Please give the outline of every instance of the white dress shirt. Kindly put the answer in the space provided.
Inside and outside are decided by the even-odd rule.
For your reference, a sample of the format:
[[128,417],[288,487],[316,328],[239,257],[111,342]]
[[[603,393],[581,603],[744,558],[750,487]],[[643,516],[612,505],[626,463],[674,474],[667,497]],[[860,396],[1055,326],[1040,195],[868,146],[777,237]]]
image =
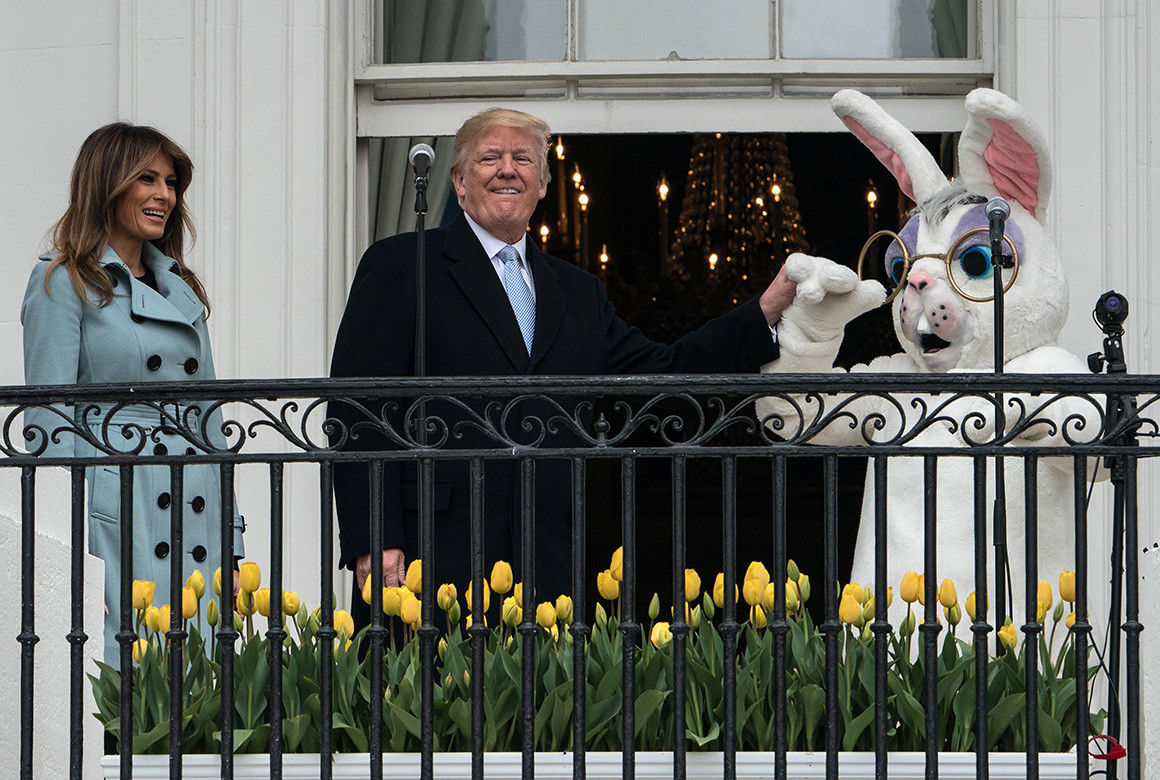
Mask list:
[[[502,286],[504,281],[503,262],[498,256],[499,251],[507,244],[489,233],[464,212],[469,225],[481,244],[490,260]],[[532,295],[533,302],[536,296],[535,287],[526,254],[526,233],[517,243],[511,245],[516,251],[519,257],[520,272]]]

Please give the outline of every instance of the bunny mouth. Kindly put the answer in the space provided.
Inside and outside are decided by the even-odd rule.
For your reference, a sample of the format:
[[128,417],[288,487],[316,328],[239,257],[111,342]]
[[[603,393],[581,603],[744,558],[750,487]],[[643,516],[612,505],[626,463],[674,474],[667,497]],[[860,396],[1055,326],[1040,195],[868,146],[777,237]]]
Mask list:
[[924,354],[929,354],[934,353],[951,346],[951,343],[933,334],[921,334],[919,344]]

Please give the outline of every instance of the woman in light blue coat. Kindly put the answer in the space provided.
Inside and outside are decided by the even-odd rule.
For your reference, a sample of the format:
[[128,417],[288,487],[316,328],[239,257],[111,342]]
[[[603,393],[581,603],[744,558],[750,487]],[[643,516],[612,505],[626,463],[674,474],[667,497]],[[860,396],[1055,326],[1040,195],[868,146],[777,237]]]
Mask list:
[[[84,384],[118,382],[192,382],[215,378],[206,323],[208,304],[203,286],[183,261],[184,235],[192,227],[182,199],[192,176],[192,163],[179,145],[152,128],[116,123],[97,129],[82,145],[71,178],[69,208],[53,229],[53,251],[42,256],[33,269],[22,308],[26,384]],[[155,582],[154,605],[169,604],[171,555],[182,555],[184,577],[199,569],[208,583],[221,563],[222,506],[218,466],[189,463],[183,470],[181,550],[171,550],[170,526],[173,498],[169,466],[137,466],[133,473],[133,553],[131,579]],[[207,437],[213,446],[222,446],[220,414],[201,404],[85,404],[30,409],[24,416],[32,450],[48,456],[93,456],[100,452],[75,431],[90,431],[106,447],[162,456],[203,453]],[[105,660],[116,665],[119,654],[115,637],[120,625],[120,478],[117,466],[94,466],[85,470],[89,488],[88,521],[89,552],[105,560]],[[242,556],[242,519],[234,515],[234,555]],[[180,612],[181,595],[173,600]]]

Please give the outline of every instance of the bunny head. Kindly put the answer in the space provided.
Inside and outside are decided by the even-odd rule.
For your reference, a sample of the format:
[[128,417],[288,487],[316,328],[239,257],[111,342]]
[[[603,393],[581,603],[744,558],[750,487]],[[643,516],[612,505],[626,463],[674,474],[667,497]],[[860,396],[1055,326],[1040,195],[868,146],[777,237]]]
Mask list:
[[[922,371],[943,372],[955,369],[992,369],[994,365],[994,330],[993,275],[1000,265],[1004,285],[1004,363],[1039,346],[1056,343],[1067,315],[1068,290],[1056,249],[1043,223],[1051,182],[1050,160],[1043,135],[1020,106],[1000,92],[977,88],[965,98],[969,119],[959,141],[959,178],[949,181],[920,141],[872,100],[857,91],[843,90],[831,99],[835,113],[893,174],[903,192],[918,204],[884,255],[885,274],[904,287],[892,302],[894,326],[900,342]],[[985,203],[996,195],[1007,199],[1012,209],[1006,224],[1004,258],[992,263]]]

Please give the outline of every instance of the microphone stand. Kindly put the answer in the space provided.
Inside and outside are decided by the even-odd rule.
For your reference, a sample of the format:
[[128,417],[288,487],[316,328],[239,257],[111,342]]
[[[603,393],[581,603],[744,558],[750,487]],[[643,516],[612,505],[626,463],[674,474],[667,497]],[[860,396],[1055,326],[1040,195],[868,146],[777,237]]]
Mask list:
[[[1004,457],[995,456],[995,499],[993,507],[993,545],[995,549],[996,575],[995,599],[996,605],[996,629],[1005,626],[1007,599],[1006,575],[1009,565],[1007,557],[1007,526]],[[1004,369],[1004,285],[1002,275],[1002,256],[1005,214],[988,206],[989,232],[993,279],[994,321],[994,374],[1001,375]],[[996,396],[996,415],[995,434],[1000,437],[1005,430],[1004,399],[1001,391]],[[996,630],[996,655],[1001,655],[1006,651]]]

